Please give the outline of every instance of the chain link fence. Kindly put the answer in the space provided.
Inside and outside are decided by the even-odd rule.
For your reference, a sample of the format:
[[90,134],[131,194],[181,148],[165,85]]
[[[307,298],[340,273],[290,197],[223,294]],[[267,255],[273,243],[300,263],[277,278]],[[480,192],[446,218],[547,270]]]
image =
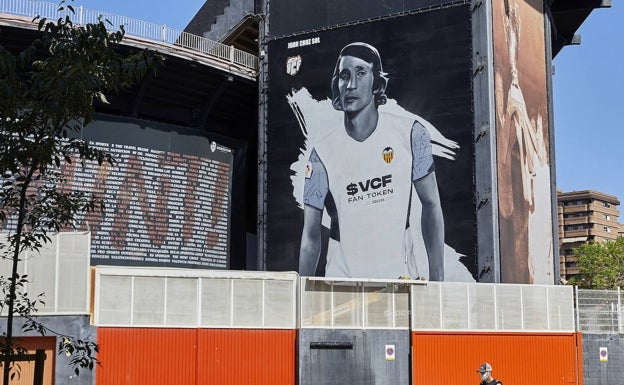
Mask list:
[[586,333],[605,334],[624,334],[624,313],[622,307],[622,293],[620,289],[614,290],[601,290],[579,289],[577,286],[575,292],[577,320],[577,329],[582,332]]

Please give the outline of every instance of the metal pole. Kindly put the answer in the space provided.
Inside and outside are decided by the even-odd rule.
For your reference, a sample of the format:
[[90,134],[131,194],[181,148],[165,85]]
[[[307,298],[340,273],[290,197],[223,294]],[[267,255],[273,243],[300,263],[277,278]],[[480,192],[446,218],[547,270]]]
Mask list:
[[576,320],[576,328],[578,332],[580,329],[580,319],[579,312],[580,314],[579,301],[579,295],[578,286],[574,286],[575,296],[575,300]]
[[257,269],[261,271],[267,269],[266,262],[267,234],[266,228],[267,210],[267,135],[266,131],[268,116],[267,106],[268,100],[268,48],[269,26],[269,0],[264,0],[264,7],[263,12],[259,15],[259,38],[260,50],[258,74],[259,99],[258,114],[258,174],[257,221]]
[[617,288],[617,312],[618,328],[618,332],[620,333],[624,333],[623,323],[622,316],[621,291],[619,285]]

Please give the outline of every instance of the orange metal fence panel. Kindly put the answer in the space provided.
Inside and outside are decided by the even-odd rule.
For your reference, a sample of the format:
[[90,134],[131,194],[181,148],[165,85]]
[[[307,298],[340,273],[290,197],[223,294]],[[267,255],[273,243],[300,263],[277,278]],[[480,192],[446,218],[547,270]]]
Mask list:
[[96,367],[96,385],[127,385],[194,384],[196,379],[195,366],[197,330],[193,329],[123,328],[98,328],[98,343],[100,347],[98,358],[101,362],[101,367]]
[[295,360],[296,330],[258,330],[236,329],[200,329],[198,339],[200,348],[199,355],[198,385],[226,384],[235,385],[295,385],[295,377],[296,365]]
[[98,358],[103,364],[96,369],[96,385],[163,385],[178,384],[191,385],[195,384],[246,385],[295,385],[295,375],[296,367],[295,358],[296,330],[211,329],[110,328],[98,328],[98,343],[101,349]]
[[445,383],[462,385],[479,384],[480,378],[476,371],[480,364],[487,361],[493,366],[493,376],[502,381],[505,385],[534,384],[553,385],[557,384],[574,385],[582,385],[582,363],[580,343],[580,335],[576,333],[460,333],[412,332],[412,368],[413,378],[412,383],[420,385]]

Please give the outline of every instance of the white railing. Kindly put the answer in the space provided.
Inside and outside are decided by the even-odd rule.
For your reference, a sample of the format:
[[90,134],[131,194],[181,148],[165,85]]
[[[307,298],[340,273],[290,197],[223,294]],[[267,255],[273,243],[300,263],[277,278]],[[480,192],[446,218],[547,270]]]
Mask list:
[[411,299],[412,330],[450,330],[536,332],[571,332],[575,331],[573,291],[570,286],[469,283],[446,283],[430,282],[426,285],[412,286]]
[[548,332],[571,332],[575,331],[573,291],[571,286],[561,286],[436,282],[389,280],[363,280],[302,277],[300,283],[300,328],[358,329],[405,329],[429,331],[459,331]]
[[424,281],[366,279],[362,280],[346,278],[300,277],[299,311],[301,328],[342,329],[403,329],[408,330],[410,326],[409,319],[410,310],[409,303],[410,285],[425,285]]
[[97,326],[122,327],[167,327],[281,329],[294,329],[296,325],[296,300],[297,274],[290,272],[273,273],[269,272],[217,271],[194,269],[176,269],[141,267],[125,267],[97,266],[95,272],[94,322]]
[[622,293],[620,289],[614,290],[598,290],[580,289],[576,288],[576,295],[577,321],[577,329],[582,332],[587,333],[610,334],[624,334],[624,312],[622,308]]
[[43,18],[54,19],[61,17],[69,16],[73,23],[82,25],[83,24],[94,23],[100,20],[108,20],[112,29],[123,25],[127,35],[141,38],[181,47],[195,51],[207,56],[217,58],[256,71],[258,67],[258,60],[256,56],[227,45],[199,36],[166,26],[122,16],[86,9],[82,6],[74,7],[75,13],[70,12],[67,8],[59,13],[57,3],[53,3],[31,0],[0,0],[0,13],[31,17],[39,16]]

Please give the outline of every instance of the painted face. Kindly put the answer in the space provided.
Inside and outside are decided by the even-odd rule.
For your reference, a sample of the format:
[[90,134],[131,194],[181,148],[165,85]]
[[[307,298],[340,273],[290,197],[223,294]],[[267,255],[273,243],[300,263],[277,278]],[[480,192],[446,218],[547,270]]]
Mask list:
[[354,56],[345,56],[340,59],[339,66],[339,80],[338,85],[342,107],[344,112],[358,112],[368,107],[375,107],[373,91],[373,84],[374,76],[372,70],[374,65]]

